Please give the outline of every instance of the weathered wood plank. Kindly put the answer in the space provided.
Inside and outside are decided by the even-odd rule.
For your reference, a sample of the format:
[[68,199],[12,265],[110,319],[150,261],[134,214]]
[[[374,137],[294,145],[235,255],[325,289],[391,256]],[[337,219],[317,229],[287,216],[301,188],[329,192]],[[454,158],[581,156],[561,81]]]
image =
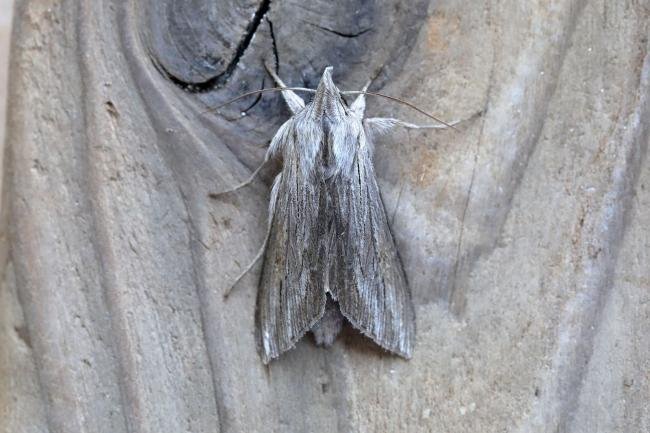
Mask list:
[[[522,2],[378,1],[83,2],[71,0],[63,3],[26,1],[18,3],[13,43],[3,206],[10,243],[0,295],[0,343],[8,349],[1,359],[0,405],[13,415],[0,420],[3,431],[99,432],[328,431],[438,431],[605,432],[646,431],[650,425],[650,343],[650,230],[650,171],[647,160],[650,107],[649,5],[647,1],[566,0]],[[240,101],[217,115],[203,112],[237,94],[271,84],[262,62],[274,64],[289,85],[314,86],[325,65],[334,65],[335,79],[344,90],[358,88],[376,74],[372,89],[405,98],[448,120],[484,113],[451,132],[397,132],[377,142],[375,164],[416,306],[418,335],[414,358],[407,362],[384,354],[349,328],[330,350],[315,347],[308,337],[266,370],[258,359],[253,338],[256,268],[227,302],[221,295],[262,244],[272,166],[253,187],[215,202],[207,194],[239,183],[261,162],[268,141],[287,114],[278,94]],[[371,98],[369,112],[424,122],[408,109]]]

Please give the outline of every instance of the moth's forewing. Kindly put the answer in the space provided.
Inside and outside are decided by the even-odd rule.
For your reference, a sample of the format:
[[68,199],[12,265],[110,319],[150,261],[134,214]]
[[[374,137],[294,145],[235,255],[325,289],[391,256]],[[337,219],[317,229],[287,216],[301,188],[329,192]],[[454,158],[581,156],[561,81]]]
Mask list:
[[265,364],[289,349],[323,316],[326,300],[321,273],[318,268],[319,212],[323,179],[321,172],[305,165],[313,164],[316,158],[305,146],[314,146],[314,142],[307,142],[305,136],[318,141],[321,127],[308,118],[308,113],[298,113],[283,136],[283,142],[278,144],[284,156],[283,168],[271,194],[269,233],[258,293],[257,308],[257,320],[261,354]]
[[336,238],[330,277],[342,313],[354,326],[386,350],[407,358],[411,357],[415,336],[415,318],[410,293],[403,269],[389,226],[373,168],[371,150],[359,119],[352,115],[345,122],[359,122],[355,126],[341,125],[337,135],[336,126],[332,128],[333,149],[353,150],[353,156],[342,155],[335,160],[342,162],[335,175],[328,180],[329,195],[333,204]]

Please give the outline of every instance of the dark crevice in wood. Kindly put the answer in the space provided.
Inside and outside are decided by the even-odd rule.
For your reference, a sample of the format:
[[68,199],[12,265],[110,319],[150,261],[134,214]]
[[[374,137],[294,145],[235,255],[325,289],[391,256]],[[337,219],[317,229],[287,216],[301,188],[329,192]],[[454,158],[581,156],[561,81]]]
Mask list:
[[16,335],[28,348],[32,349],[32,345],[30,336],[27,327],[23,325],[24,326],[14,326],[14,331]]
[[364,34],[372,30],[372,28],[366,28],[354,33],[347,33],[339,31],[317,24],[308,21],[302,20],[305,23],[327,32],[341,37],[348,38],[355,38]]
[[[244,114],[246,114],[257,105],[260,101],[262,97],[262,93],[259,93],[251,105],[241,111]],[[260,86],[260,90],[264,89],[265,85],[265,77],[263,77]]]
[[188,82],[175,76],[161,64],[154,60],[154,64],[161,73],[174,84],[186,91],[193,93],[203,93],[211,91],[224,85],[228,80],[237,67],[239,62],[249,46],[263,19],[270,8],[271,0],[263,0],[254,14],[252,19],[246,29],[244,36],[238,44],[233,58],[227,66],[224,72],[217,75],[202,82]]
[[276,74],[279,74],[279,66],[280,62],[279,58],[279,54],[275,35],[272,21],[267,17],[266,20],[269,26],[270,36],[271,36],[273,53],[274,53],[275,65],[274,65]]

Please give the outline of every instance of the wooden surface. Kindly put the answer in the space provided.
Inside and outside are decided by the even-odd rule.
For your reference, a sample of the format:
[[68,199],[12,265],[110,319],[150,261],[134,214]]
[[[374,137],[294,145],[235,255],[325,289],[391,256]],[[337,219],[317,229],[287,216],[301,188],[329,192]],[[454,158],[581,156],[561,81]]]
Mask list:
[[[637,432],[650,430],[650,168],[647,157],[650,111],[649,0],[422,1],[252,1],[21,1],[16,5],[10,76],[8,134],[3,201],[4,271],[0,295],[0,430],[6,432],[488,432]],[[288,113],[277,94],[240,101],[217,115],[203,112],[242,92],[272,85],[262,66],[266,59],[290,85],[314,86],[326,65],[334,65],[334,80],[344,89],[358,89],[374,75],[373,90],[404,98],[449,121],[484,114],[461,125],[458,132],[396,132],[376,143],[376,170],[416,306],[418,337],[412,361],[387,356],[349,329],[330,350],[315,347],[309,338],[265,369],[255,349],[253,317],[258,266],[225,303],[221,294],[254,256],[264,237],[269,182],[278,166],[268,168],[254,186],[218,202],[206,195],[242,182],[262,160],[267,143]],[[369,115],[393,115],[414,122],[427,122],[415,112],[383,100],[370,99]]]

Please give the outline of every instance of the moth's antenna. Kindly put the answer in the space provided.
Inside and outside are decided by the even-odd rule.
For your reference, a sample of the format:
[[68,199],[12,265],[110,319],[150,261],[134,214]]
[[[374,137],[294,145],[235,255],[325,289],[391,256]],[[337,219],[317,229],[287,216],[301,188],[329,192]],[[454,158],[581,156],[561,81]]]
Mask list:
[[436,121],[457,131],[459,130],[452,125],[432,115],[421,109],[413,104],[399,98],[379,93],[364,91],[345,91],[341,94],[351,94],[349,95],[358,94],[362,94],[381,97],[403,104]]
[[[284,91],[288,90],[305,92],[310,93],[315,93],[317,90],[301,87],[275,87],[271,88],[260,89],[244,93],[221,104],[216,107],[211,108],[200,113],[201,115],[212,112],[215,112],[227,105],[249,96],[262,93]],[[382,97],[405,105],[426,116],[433,120],[457,131],[459,130],[452,125],[430,114],[413,104],[399,98],[375,92],[361,91],[343,91],[342,94],[353,95],[357,95],[362,94],[372,96]]]
[[269,88],[261,89],[244,93],[221,104],[216,107],[211,108],[200,113],[204,114],[217,111],[225,106],[244,98],[253,95],[261,93],[282,91],[284,90],[301,91],[311,93],[315,93],[315,90],[301,87],[275,87]]

